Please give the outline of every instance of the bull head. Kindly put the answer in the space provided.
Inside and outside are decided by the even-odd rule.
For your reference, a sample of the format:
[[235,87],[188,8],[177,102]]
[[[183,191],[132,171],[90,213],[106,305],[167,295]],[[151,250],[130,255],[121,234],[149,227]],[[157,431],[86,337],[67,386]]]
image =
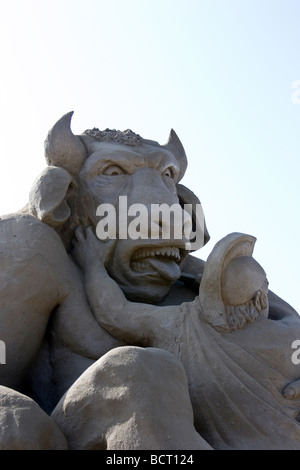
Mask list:
[[[30,194],[29,209],[31,213],[42,220],[49,225],[57,229],[66,222],[70,214],[70,211],[65,199],[68,192],[70,196],[70,185],[76,188],[76,179],[88,155],[88,142],[93,140],[88,135],[77,136],[72,133],[70,125],[74,112],[73,111],[64,115],[52,128],[49,132],[45,141],[45,156],[48,166],[36,181]],[[179,174],[177,179],[177,183],[182,179],[187,167],[187,158],[183,147],[175,131],[171,129],[168,141],[165,145],[161,146],[156,142],[143,139],[138,136],[141,141],[151,145],[158,146],[171,152],[179,163]],[[196,204],[200,203],[199,199],[189,190],[184,185],[177,184],[176,186],[179,199],[181,204]],[[204,244],[210,239],[205,225],[205,233]]]
[[[70,127],[72,117],[74,113],[73,111],[64,115],[52,128],[49,132],[45,141],[45,157],[48,165],[61,167],[67,170],[72,176],[76,176],[79,172],[87,156],[87,150],[81,139],[73,134]],[[167,144],[160,147],[170,151],[174,155],[180,166],[180,171],[178,181],[182,179],[187,167],[187,158],[181,142],[174,130],[171,129]],[[146,140],[145,140],[145,142],[151,142]]]

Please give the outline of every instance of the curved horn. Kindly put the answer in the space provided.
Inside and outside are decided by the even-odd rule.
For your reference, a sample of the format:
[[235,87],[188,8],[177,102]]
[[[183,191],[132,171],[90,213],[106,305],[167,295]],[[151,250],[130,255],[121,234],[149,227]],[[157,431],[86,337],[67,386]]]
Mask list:
[[49,132],[45,141],[45,157],[48,164],[49,165],[61,167],[65,169],[74,176],[78,174],[86,157],[86,150],[80,139],[72,133],[70,126],[71,120],[74,112],[73,111],[64,115],[53,127]]
[[184,175],[185,172],[187,167],[187,159],[185,151],[181,142],[177,135],[173,129],[171,129],[169,137],[168,143],[162,147],[172,152],[180,165],[180,170],[179,177],[178,181],[180,181]]

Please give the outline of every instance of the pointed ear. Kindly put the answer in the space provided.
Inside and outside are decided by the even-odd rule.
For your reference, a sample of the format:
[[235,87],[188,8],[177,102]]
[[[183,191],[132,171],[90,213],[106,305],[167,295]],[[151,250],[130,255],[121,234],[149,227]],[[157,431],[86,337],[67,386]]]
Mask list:
[[71,213],[70,209],[66,202],[65,198],[70,185],[72,181],[72,176],[67,171],[62,168],[53,166],[49,166],[43,171],[33,184],[29,194],[29,212],[33,215],[47,224],[55,228],[58,227],[67,221]]
[[[177,193],[179,200],[180,205],[184,208],[184,204],[190,204],[192,207],[192,228],[193,232],[196,232],[197,216],[196,209],[197,205],[201,205],[201,203],[197,196],[189,189],[185,186],[181,184],[176,184]],[[203,228],[204,231],[203,238],[204,241],[202,246],[206,245],[210,239],[210,236],[207,229],[205,218],[203,222],[204,223]],[[194,249],[190,251],[195,251]]]

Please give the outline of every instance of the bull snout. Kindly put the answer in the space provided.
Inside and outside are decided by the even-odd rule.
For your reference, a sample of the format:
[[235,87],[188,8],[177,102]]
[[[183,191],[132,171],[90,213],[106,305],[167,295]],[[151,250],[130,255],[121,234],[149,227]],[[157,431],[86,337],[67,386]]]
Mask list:
[[129,192],[130,196],[128,199],[131,204],[136,203],[141,203],[148,204],[155,203],[160,204],[164,203],[171,204],[178,202],[176,187],[174,182],[172,179],[162,175],[158,170],[151,168],[144,167],[135,171],[130,177],[130,183],[131,187]]
[[141,217],[147,217],[149,231],[148,236],[152,239],[164,238],[165,239],[178,239],[183,240],[184,236],[184,232],[183,228],[189,224],[189,216],[179,204],[175,182],[170,178],[161,174],[157,169],[144,167],[135,171],[130,177],[130,187],[128,193],[128,207],[133,209],[128,215],[135,216],[135,210],[140,208],[136,205],[143,205]]

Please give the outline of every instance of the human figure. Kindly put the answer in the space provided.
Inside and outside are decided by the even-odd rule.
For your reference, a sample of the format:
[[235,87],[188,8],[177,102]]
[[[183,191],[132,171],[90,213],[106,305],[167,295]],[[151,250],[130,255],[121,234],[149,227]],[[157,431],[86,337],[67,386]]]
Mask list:
[[110,241],[104,243],[98,240],[91,229],[77,228],[73,255],[84,271],[85,287],[92,310],[98,322],[113,336],[133,345],[166,349],[180,359],[188,378],[190,394],[194,412],[196,431],[215,449],[300,449],[300,425],[297,418],[300,403],[298,399],[291,401],[284,397],[282,392],[287,385],[298,378],[299,370],[291,361],[291,344],[300,334],[300,327],[298,319],[288,318],[273,320],[268,317],[267,282],[264,270],[251,256],[255,239],[245,234],[230,234],[217,244],[207,261],[200,286],[199,294],[194,301],[172,306],[160,306],[128,301],[117,283],[107,274],[105,263],[114,242]]

